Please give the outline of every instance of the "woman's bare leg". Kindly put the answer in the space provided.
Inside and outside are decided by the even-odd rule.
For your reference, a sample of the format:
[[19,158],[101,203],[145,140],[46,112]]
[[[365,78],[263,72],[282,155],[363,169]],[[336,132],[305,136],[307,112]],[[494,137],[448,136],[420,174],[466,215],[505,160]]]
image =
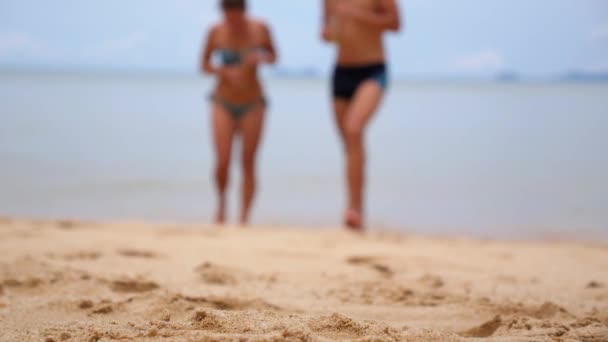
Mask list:
[[235,130],[234,122],[229,113],[224,110],[219,104],[212,103],[212,120],[213,136],[216,160],[215,169],[215,181],[218,199],[218,205],[215,218],[216,225],[225,223],[226,215],[226,191],[229,179],[229,170],[231,157],[232,143]]
[[345,216],[345,222],[351,229],[360,230],[363,228],[363,218],[364,204],[363,197],[365,181],[365,175],[366,153],[364,142],[364,133],[368,123],[377,109],[382,99],[383,91],[379,84],[376,81],[370,80],[361,84],[347,108],[347,112],[344,119],[344,133],[347,158],[347,171],[349,202],[349,207]]
[[240,128],[242,136],[242,167],[243,173],[242,196],[240,222],[243,225],[247,225],[249,221],[249,216],[255,194],[256,184],[256,162],[257,152],[264,124],[265,112],[265,106],[260,106],[247,114],[241,119]]

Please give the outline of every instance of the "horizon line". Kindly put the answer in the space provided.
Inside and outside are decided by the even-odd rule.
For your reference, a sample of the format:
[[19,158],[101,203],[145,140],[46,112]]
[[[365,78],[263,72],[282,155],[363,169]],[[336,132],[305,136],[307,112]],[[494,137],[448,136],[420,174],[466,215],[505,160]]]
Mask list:
[[[568,82],[590,82],[597,83],[608,82],[608,72],[589,72],[572,70],[550,75],[537,76],[522,74],[515,72],[498,72],[491,75],[456,73],[397,73],[392,76],[397,81],[443,81],[468,82],[524,83],[547,82],[553,83]],[[116,76],[120,75],[129,76],[167,76],[192,78],[199,77],[208,77],[194,70],[190,71],[171,69],[118,68],[104,67],[99,68],[91,67],[66,67],[44,66],[0,66],[0,75],[13,74],[32,74],[51,75],[56,74],[75,75]],[[261,72],[262,76],[271,77],[277,79],[325,79],[331,75],[322,71],[309,68],[292,68],[278,67],[273,70]]]

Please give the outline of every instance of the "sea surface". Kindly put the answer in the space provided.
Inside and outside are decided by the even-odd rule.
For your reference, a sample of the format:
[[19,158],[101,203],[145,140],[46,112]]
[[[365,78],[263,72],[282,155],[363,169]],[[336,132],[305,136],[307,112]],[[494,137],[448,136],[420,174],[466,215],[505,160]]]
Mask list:
[[[394,81],[368,132],[369,156],[367,198],[368,223],[371,229],[389,229],[412,233],[508,238],[552,237],[608,240],[608,83],[523,83]],[[213,85],[211,79],[177,76],[7,73],[0,75],[0,216],[172,222],[210,222],[215,202],[211,173],[213,162],[207,96]],[[269,79],[265,81],[270,104],[259,160],[259,191],[252,222],[261,225],[326,227],[340,225],[344,204],[343,159],[330,108],[328,83],[322,79]],[[237,217],[239,187],[238,152],[236,148],[230,190],[232,219]]]

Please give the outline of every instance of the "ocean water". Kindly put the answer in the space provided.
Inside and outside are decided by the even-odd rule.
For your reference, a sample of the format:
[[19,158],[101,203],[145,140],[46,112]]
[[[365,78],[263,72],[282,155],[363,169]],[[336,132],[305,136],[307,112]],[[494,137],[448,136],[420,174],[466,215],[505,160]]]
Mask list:
[[[550,236],[608,240],[608,84],[550,83],[527,84],[414,82],[394,82],[368,132],[369,156],[367,200],[369,226],[373,229],[393,229],[414,233],[511,238]],[[212,88],[212,80],[186,77],[12,74],[0,75],[0,215],[50,218],[67,217],[108,220],[146,220],[164,222],[210,222],[215,202],[211,174],[213,163],[206,96]],[[326,80],[266,79],[267,91],[271,103],[259,159],[259,192],[253,216],[255,225],[338,226],[344,206],[343,160],[330,109],[329,90]],[[238,153],[236,149],[231,186],[231,218],[236,218],[239,189]]]

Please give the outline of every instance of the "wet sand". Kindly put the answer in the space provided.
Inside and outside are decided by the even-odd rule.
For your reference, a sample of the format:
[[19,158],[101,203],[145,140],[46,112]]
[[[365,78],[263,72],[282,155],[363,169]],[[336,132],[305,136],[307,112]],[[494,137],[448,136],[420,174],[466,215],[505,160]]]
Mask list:
[[403,341],[468,341],[482,337],[494,341],[608,341],[608,246],[568,242],[509,242],[412,236],[374,231],[362,237],[335,229],[305,230],[256,227],[244,230],[234,228],[220,229],[211,226],[159,225],[140,223],[91,223],[71,221],[35,221],[4,218],[0,222],[0,341]]

